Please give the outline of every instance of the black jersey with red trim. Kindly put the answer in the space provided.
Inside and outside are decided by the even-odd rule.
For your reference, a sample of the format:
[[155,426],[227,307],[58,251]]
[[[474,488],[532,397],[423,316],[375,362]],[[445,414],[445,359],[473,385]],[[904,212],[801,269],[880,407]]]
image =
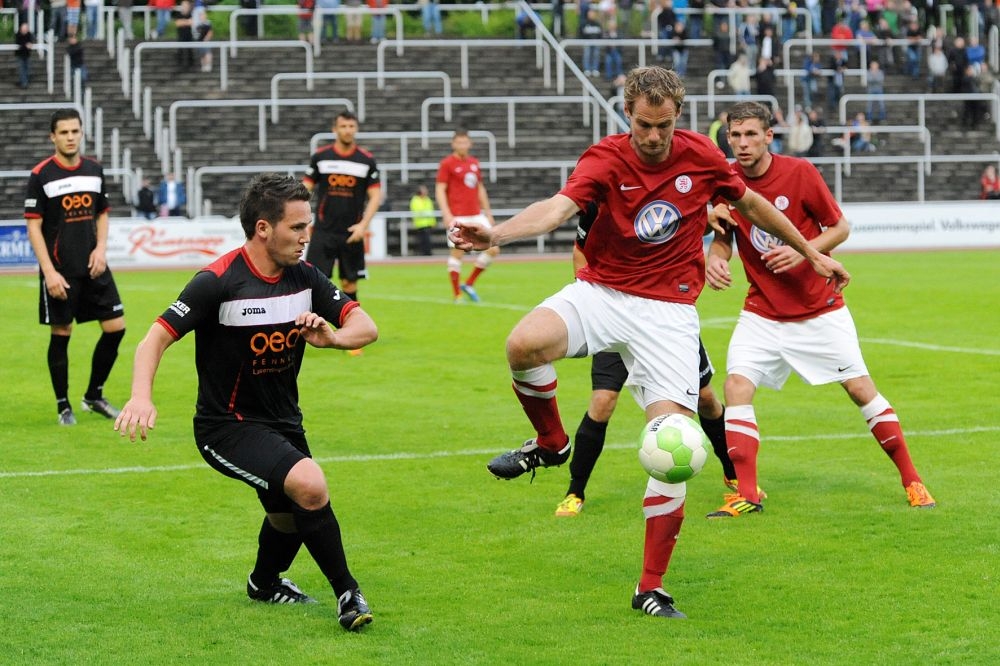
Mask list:
[[98,217],[110,208],[102,166],[93,158],[83,157],[76,167],[65,166],[54,155],[34,166],[29,177],[24,208],[25,219],[42,219],[41,229],[49,255],[56,269],[66,277],[79,277],[88,275],[89,258],[97,243],[96,224]]
[[331,144],[319,150],[311,156],[310,164],[303,179],[313,185],[316,201],[316,229],[346,234],[349,227],[359,222],[363,215],[370,188],[380,188],[380,181],[376,160],[371,153],[357,146],[348,154],[342,154],[337,151],[335,145]]
[[341,326],[345,317],[358,304],[341,292],[311,264],[305,262],[286,268],[276,277],[265,277],[254,268],[243,247],[228,253],[197,273],[185,287],[178,298],[157,320],[176,339],[195,331],[195,353],[199,384],[195,426],[240,421],[266,422],[271,425],[301,428],[302,415],[298,403],[297,377],[307,344],[300,336],[294,318],[306,311],[316,312],[334,326]]

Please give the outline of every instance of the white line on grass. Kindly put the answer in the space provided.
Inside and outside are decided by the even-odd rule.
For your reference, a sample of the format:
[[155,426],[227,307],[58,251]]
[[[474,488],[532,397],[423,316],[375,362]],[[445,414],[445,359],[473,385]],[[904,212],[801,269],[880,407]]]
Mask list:
[[[6,472],[0,471],[0,479],[89,475],[141,474],[161,472],[200,470],[207,466],[203,463],[193,464],[158,466],[140,466],[98,469],[43,470],[37,471]],[[422,453],[402,452],[387,454],[362,454],[321,457],[314,458],[317,462],[324,463],[351,462],[371,462],[405,460],[426,460],[449,457],[462,456],[496,455],[498,448],[491,449],[468,449],[452,451],[439,451]],[[871,433],[859,432],[857,433],[836,433],[809,435],[767,436],[766,440],[786,442],[853,439],[868,439]],[[969,428],[908,432],[906,437],[938,437],[979,433],[1000,432],[1000,426],[982,426]],[[636,444],[624,443],[617,443],[604,446],[610,449],[633,449]]]
[[937,345],[900,340],[875,338],[864,338],[860,340],[865,343],[890,345],[922,349],[933,351],[951,352],[958,353],[983,355],[994,356],[1000,356],[1000,350],[976,348],[967,348]]

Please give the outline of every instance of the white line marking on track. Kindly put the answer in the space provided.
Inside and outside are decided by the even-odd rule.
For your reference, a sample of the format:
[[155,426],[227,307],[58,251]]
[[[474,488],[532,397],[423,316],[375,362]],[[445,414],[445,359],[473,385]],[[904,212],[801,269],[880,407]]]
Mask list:
[[[142,474],[183,471],[202,470],[208,466],[204,463],[157,466],[135,466],[131,467],[25,471],[10,472],[0,471],[0,479],[98,475]],[[411,452],[403,452],[387,454],[362,454],[316,457],[316,462],[323,463],[396,461],[401,460],[425,460],[461,456],[491,456],[500,452],[499,447],[490,449],[472,449],[452,451],[438,451],[421,453]],[[868,431],[855,433],[835,433],[808,435],[778,436],[768,436],[766,440],[786,442],[853,439],[867,439],[872,436]],[[1000,425],[969,428],[908,432],[907,437],[943,437],[979,433],[1000,432]],[[607,449],[633,449],[636,445],[629,443],[606,444]]]

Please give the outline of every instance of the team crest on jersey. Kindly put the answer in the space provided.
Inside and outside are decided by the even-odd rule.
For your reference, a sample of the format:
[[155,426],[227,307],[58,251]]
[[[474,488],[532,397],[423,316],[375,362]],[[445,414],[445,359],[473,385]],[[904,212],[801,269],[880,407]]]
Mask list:
[[683,194],[688,192],[692,189],[693,183],[692,179],[686,175],[680,175],[675,180],[675,186],[678,191]]
[[790,204],[789,198],[783,195],[780,195],[775,199],[774,204],[777,209],[782,211],[787,210]]
[[784,242],[772,235],[762,230],[756,226],[751,226],[749,238],[753,247],[761,253],[765,253],[777,246],[784,245]]
[[638,239],[644,243],[661,244],[670,240],[676,233],[681,220],[681,213],[677,207],[667,201],[654,201],[643,207],[639,212],[634,221],[634,228]]

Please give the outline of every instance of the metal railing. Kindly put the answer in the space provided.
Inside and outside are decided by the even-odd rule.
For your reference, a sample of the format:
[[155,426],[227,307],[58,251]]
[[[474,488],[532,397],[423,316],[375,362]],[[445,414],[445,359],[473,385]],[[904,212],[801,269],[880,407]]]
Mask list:
[[[546,47],[540,36],[536,30],[536,38],[528,40],[480,39],[469,40],[439,39],[414,41],[398,40],[383,40],[377,45],[376,62],[376,72],[381,73],[385,72],[386,49],[395,49],[397,55],[402,56],[405,48],[458,48],[460,58],[460,85],[464,89],[469,87],[469,54],[471,49],[523,48],[527,47],[536,48],[536,67],[543,70],[543,86],[551,87],[550,49]],[[384,86],[384,80],[378,77],[378,86],[381,90]]]
[[[600,104],[591,96],[506,96],[456,97],[447,98],[439,97],[426,97],[421,104],[421,131],[424,136],[430,131],[430,106],[448,104],[455,105],[467,105],[480,104],[507,105],[507,141],[509,147],[516,147],[516,105],[521,104],[581,104],[583,109],[583,125],[592,127],[592,142],[596,143],[601,139]],[[422,147],[427,148],[427,141],[422,139]]]
[[991,103],[991,119],[995,127],[995,137],[1000,141],[1000,98],[995,87],[993,93],[940,93],[930,94],[908,93],[886,94],[846,94],[841,97],[839,103],[839,118],[841,123],[847,123],[847,106],[849,102],[860,101],[867,102],[871,100],[889,102],[909,101],[917,103],[917,124],[926,127],[926,103],[965,101],[987,101]]
[[319,106],[330,107],[343,106],[353,112],[354,108],[353,102],[346,98],[308,98],[275,100],[271,98],[255,98],[253,99],[216,100],[197,99],[177,100],[170,104],[168,114],[168,140],[166,148],[170,151],[177,149],[177,111],[182,108],[227,108],[256,107],[258,111],[258,147],[261,152],[267,149],[267,109],[275,104],[283,106]]
[[[133,50],[134,62],[132,73],[131,95],[132,99],[134,116],[139,120],[141,113],[142,66],[142,55],[146,50],[183,49],[195,49],[208,48],[219,49],[221,54],[219,70],[221,91],[228,90],[228,73],[227,44],[223,42],[144,42],[136,45]],[[305,72],[312,73],[314,58],[310,45],[304,42],[295,40],[277,40],[275,41],[255,41],[242,43],[242,48],[251,49],[303,49],[305,57]],[[125,95],[129,96],[129,91],[125,90]]]
[[[280,73],[273,76],[271,80],[271,97],[274,102],[272,109],[272,122],[279,122],[278,106],[279,94],[279,85],[281,81],[305,80],[309,90],[313,89],[311,83],[318,80],[357,80],[357,113],[359,122],[366,122],[366,94],[365,81],[373,79],[402,79],[406,80],[435,79],[442,80],[442,97],[451,98],[451,78],[446,72],[434,71],[412,72],[348,72]],[[445,120],[451,120],[451,109],[449,103],[445,110]]]

